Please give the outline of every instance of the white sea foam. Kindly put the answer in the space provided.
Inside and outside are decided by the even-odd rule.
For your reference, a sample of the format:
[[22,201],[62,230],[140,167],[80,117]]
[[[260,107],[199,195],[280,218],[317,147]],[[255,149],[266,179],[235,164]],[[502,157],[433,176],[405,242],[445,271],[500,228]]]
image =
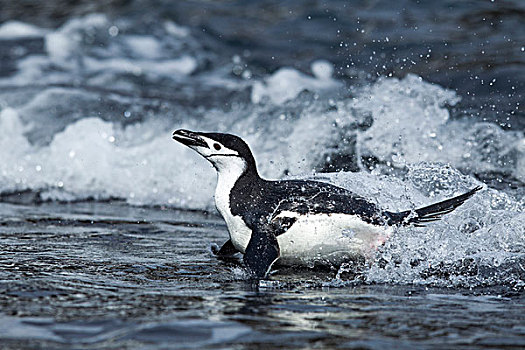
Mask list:
[[[146,75],[154,78],[187,75],[193,73],[198,65],[197,59],[183,49],[186,45],[184,40],[193,40],[188,35],[184,35],[184,28],[180,26],[178,35],[174,34],[177,28],[175,24],[166,24],[165,30],[168,35],[163,36],[143,35],[117,35],[119,28],[104,14],[91,14],[82,17],[72,18],[54,32],[19,22],[8,22],[0,26],[0,38],[18,38],[24,36],[39,36],[44,38],[45,54],[27,56],[17,62],[18,72],[9,78],[1,79],[0,84],[11,85],[31,84],[37,81],[41,84],[85,82],[100,73],[110,72],[113,78],[120,74]],[[126,29],[126,24],[122,24],[122,30]]]
[[[518,201],[501,192],[485,188],[452,213],[446,215],[442,220],[428,224],[425,228],[408,227],[398,228],[395,233],[378,251],[370,266],[365,272],[365,277],[368,282],[389,283],[429,284],[443,286],[470,286],[500,284],[504,275],[508,284],[525,286],[521,267],[525,258],[525,200]],[[389,176],[375,176],[371,174],[354,174],[342,173],[329,176],[331,182],[351,188],[360,195],[373,199],[380,205],[391,210],[405,210],[420,207],[461,194],[479,184],[472,177],[466,176],[446,165],[422,163],[413,166],[404,180],[393,178]]]
[[263,81],[256,81],[253,86],[251,98],[253,103],[259,103],[266,98],[276,104],[281,104],[296,97],[301,92],[305,90],[316,92],[320,92],[328,90],[334,90],[342,85],[332,78],[333,67],[328,61],[317,61],[312,64],[312,71],[315,77],[311,77],[291,68],[281,68]]
[[140,35],[128,35],[121,37],[125,43],[132,51],[136,56],[141,57],[148,59],[158,59],[163,57],[162,44],[152,36]]
[[85,53],[83,49],[84,40],[88,37],[93,35],[96,31],[108,28],[110,24],[106,16],[101,14],[92,14],[84,17],[71,19],[59,29],[46,35],[45,40],[45,46],[50,59],[54,63],[66,68],[71,68],[76,67],[80,64],[79,59]]
[[119,72],[135,74],[135,75],[148,74],[157,76],[172,75],[184,75],[191,74],[197,66],[197,62],[194,58],[185,55],[177,59],[170,59],[154,60],[154,61],[147,59],[132,59],[134,60],[120,58],[104,59],[96,59],[86,58],[84,61],[85,66],[94,72],[107,71],[114,73]]
[[[448,112],[442,105],[445,101],[452,104],[456,99],[454,94],[412,76],[404,80],[388,79],[379,82],[357,97],[339,102],[336,109],[325,110],[317,104],[304,109],[300,116],[277,115],[265,116],[266,108],[257,108],[247,115],[241,110],[225,112],[212,109],[201,122],[191,121],[191,129],[209,129],[222,120],[233,119],[233,123],[220,130],[241,135],[252,146],[262,174],[271,178],[281,178],[285,173],[300,174],[308,173],[328,157],[348,151],[340,140],[356,135],[358,152],[369,154],[393,164],[409,165],[422,161],[446,162],[461,167],[466,163],[469,167],[481,170],[502,168],[497,162],[486,162],[487,157],[498,159],[509,153],[516,157],[516,162],[504,165],[519,176],[522,169],[516,165],[523,163],[522,137],[516,132],[505,132],[491,124],[477,123],[464,130],[456,125],[459,121],[447,122]],[[196,208],[210,207],[214,172],[207,168],[206,162],[171,140],[171,128],[165,119],[159,120],[152,119],[124,128],[118,124],[103,121],[89,114],[54,136],[50,144],[39,148],[32,146],[25,134],[29,129],[36,133],[35,125],[25,124],[20,120],[20,112],[30,121],[35,114],[47,113],[60,97],[60,88],[54,93],[43,92],[20,108],[5,108],[1,111],[3,159],[10,160],[0,165],[3,173],[1,191],[7,192],[24,188],[36,190],[57,188],[78,198],[93,197],[98,198],[119,197],[138,204],[174,204]],[[479,142],[473,134],[491,131],[493,149],[477,148]],[[363,116],[368,114],[373,116],[373,126],[360,132],[351,127]],[[154,135],[148,138],[132,137],[137,129],[155,131]],[[184,190],[185,185],[202,181],[208,185],[195,187],[190,193]],[[133,139],[131,146],[120,142]],[[471,155],[466,161],[462,154],[467,152]],[[185,125],[172,125],[173,130]],[[422,131],[417,125],[425,125]]]
[[4,23],[0,25],[0,39],[15,39],[33,37],[41,37],[46,34],[47,30],[38,27],[30,24],[24,23],[19,21],[11,20]]
[[136,136],[135,127],[119,130],[112,124],[96,118],[85,118],[71,125],[55,136],[49,145],[42,147],[32,147],[23,135],[24,127],[13,109],[4,109],[0,114],[0,126],[2,149],[7,150],[2,156],[3,161],[0,172],[0,185],[3,191],[24,190],[28,189],[42,191],[42,199],[70,200],[88,198],[102,199],[107,198],[122,198],[131,203],[142,204],[165,204],[185,208],[203,209],[210,206],[213,189],[214,174],[206,163],[172,141],[168,134],[146,139],[138,145],[119,145],[119,137],[125,137],[126,132]]
[[190,30],[186,27],[181,26],[177,24],[172,21],[165,21],[163,26],[167,33],[176,37],[182,38],[186,37],[190,35]]

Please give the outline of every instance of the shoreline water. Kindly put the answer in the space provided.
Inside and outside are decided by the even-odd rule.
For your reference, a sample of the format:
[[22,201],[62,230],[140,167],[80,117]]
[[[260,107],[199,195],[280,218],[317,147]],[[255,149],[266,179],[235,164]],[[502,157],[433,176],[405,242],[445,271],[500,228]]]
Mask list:
[[0,304],[2,309],[0,342],[4,348],[71,348],[173,347],[177,348],[200,347],[208,348],[274,346],[293,348],[317,345],[323,347],[340,345],[376,348],[389,345],[424,348],[450,346],[458,349],[520,347],[525,344],[523,307],[525,303],[523,286],[497,285],[487,287],[461,288],[457,287],[443,288],[430,285],[365,283],[350,279],[335,271],[279,269],[265,283],[253,285],[238,265],[219,262],[209,251],[210,243],[221,243],[227,236],[226,228],[218,216],[201,213],[136,207],[123,204],[89,202],[64,204],[48,203],[38,206],[1,204],[0,237]]

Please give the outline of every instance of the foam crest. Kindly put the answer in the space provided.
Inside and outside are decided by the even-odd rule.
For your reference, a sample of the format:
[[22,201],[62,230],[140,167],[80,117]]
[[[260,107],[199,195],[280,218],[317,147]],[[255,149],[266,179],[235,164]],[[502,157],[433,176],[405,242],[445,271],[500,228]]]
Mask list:
[[57,133],[49,145],[37,148],[31,146],[23,134],[23,126],[14,110],[3,110],[0,116],[0,123],[3,132],[2,143],[10,144],[8,150],[17,150],[6,152],[7,161],[1,165],[1,185],[3,192],[28,190],[39,192],[43,200],[76,200],[90,198],[98,199],[121,198],[133,204],[150,205],[159,204],[191,209],[205,209],[210,207],[213,190],[214,175],[207,163],[190,152],[174,143],[166,133],[143,141],[139,145],[120,144],[119,139],[130,139],[136,134],[135,127],[127,129],[117,129],[112,123],[103,121],[97,118],[85,118],[67,127],[63,132]]
[[0,40],[7,40],[24,38],[28,38],[41,37],[45,35],[47,31],[33,25],[14,20],[10,20],[3,23],[0,27]]
[[523,132],[517,131],[505,131],[495,124],[462,120],[451,120],[447,106],[454,106],[460,99],[454,92],[423,81],[420,77],[409,75],[403,79],[381,79],[376,83],[358,92],[358,98],[353,100],[353,108],[371,116],[373,120],[371,127],[357,135],[357,145],[360,156],[364,158],[374,158],[388,166],[401,167],[421,161],[447,162],[455,167],[469,171],[486,172],[504,172],[513,175],[517,178],[524,178],[522,165],[525,154],[522,146],[525,139]]
[[271,75],[265,78],[264,81],[256,81],[253,85],[251,99],[253,103],[259,103],[263,101],[268,100],[276,104],[281,104],[295,98],[301,91],[308,90],[314,92],[324,92],[337,89],[341,84],[332,78],[333,67],[328,61],[314,61],[311,67],[314,76],[309,76],[291,68],[281,68]]
[[[109,72],[114,79],[118,75],[144,76],[151,79],[172,75],[181,76],[191,74],[198,66],[198,59],[192,54],[195,50],[187,48],[196,45],[190,36],[173,34],[176,27],[180,32],[184,32],[185,27],[177,27],[174,23],[168,22],[158,35],[135,34],[130,28],[134,25],[128,21],[112,21],[106,15],[95,13],[69,20],[55,31],[49,31],[22,23],[7,23],[0,27],[0,37],[41,36],[44,40],[45,53],[36,55],[30,55],[17,62],[18,73],[2,82],[6,84],[22,84],[33,83],[37,78],[40,83],[79,83],[79,77],[84,77],[82,81],[90,85],[101,85],[107,81],[102,76]],[[128,30],[131,34],[122,34]]]
[[[452,137],[462,129],[452,122],[447,123],[448,111],[441,105],[458,100],[454,94],[412,76],[404,80],[388,79],[380,82],[355,97],[335,102],[324,100],[308,102],[311,95],[303,94],[276,111],[271,105],[254,106],[246,113],[243,107],[229,111],[209,110],[204,118],[172,123],[165,119],[152,118],[125,127],[120,123],[103,121],[99,118],[76,116],[77,121],[66,125],[62,131],[53,135],[49,144],[31,143],[25,133],[30,129],[31,135],[49,129],[41,118],[42,127],[38,128],[21,120],[21,112],[27,120],[37,120],[52,107],[60,107],[57,103],[65,92],[60,89],[45,90],[20,108],[4,108],[1,113],[5,159],[18,166],[4,165],[4,184],[0,190],[6,192],[20,189],[17,183],[27,183],[25,188],[32,190],[56,187],[58,183],[68,184],[64,187],[80,198],[122,198],[138,204],[174,204],[189,203],[190,194],[184,194],[184,201],[166,197],[172,184],[185,184],[191,176],[191,167],[200,166],[199,170],[205,169],[206,162],[170,140],[171,129],[187,126],[197,130],[214,130],[218,122],[225,124],[220,131],[236,133],[246,139],[251,146],[263,175],[271,178],[312,173],[312,170],[329,171],[332,166],[354,166],[352,170],[367,169],[362,162],[366,155],[380,159],[375,168],[398,166],[410,170],[414,163],[421,161],[444,162],[471,171],[503,169],[519,174],[523,139],[518,132],[505,132],[494,125],[482,123],[471,125],[461,139]],[[443,139],[443,152],[429,150],[434,147],[414,125],[421,125],[438,130],[436,138]],[[76,95],[80,106],[85,102],[94,103],[96,96],[81,92],[67,93],[69,99]],[[45,164],[54,164],[57,170],[71,168],[60,173],[41,172]],[[490,131],[492,148],[484,146],[488,136],[479,137],[471,135],[485,135],[478,130]],[[465,163],[459,149],[469,152],[471,163]],[[210,200],[200,200],[192,208],[209,206]],[[157,196],[146,194],[154,189],[163,193]],[[393,91],[384,103],[377,100],[385,98],[386,91]],[[396,119],[400,121],[395,128],[387,126]],[[201,199],[212,192],[194,194]],[[392,113],[387,113],[377,106],[382,104]],[[213,179],[213,170],[203,172],[210,174],[208,179]],[[118,179],[118,184],[112,184],[111,178]],[[132,167],[145,161],[143,167]],[[448,174],[435,174],[436,178]],[[409,103],[413,110],[406,110]],[[23,167],[24,171],[12,171]],[[383,171],[374,171],[375,176]],[[150,135],[146,139],[139,135]]]

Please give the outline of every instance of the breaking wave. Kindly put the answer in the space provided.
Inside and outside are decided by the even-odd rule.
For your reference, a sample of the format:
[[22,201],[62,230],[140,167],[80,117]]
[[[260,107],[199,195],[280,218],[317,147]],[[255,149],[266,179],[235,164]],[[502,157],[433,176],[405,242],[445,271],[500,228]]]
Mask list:
[[297,177],[315,177],[336,183],[369,198],[391,210],[404,210],[459,194],[484,181],[489,186],[444,220],[422,229],[402,228],[382,247],[365,276],[371,282],[434,283],[467,286],[506,283],[523,286],[525,271],[525,189],[525,138],[522,130],[504,130],[498,125],[473,118],[452,116],[449,109],[462,99],[456,93],[412,75],[402,78],[382,78],[351,86],[333,76],[334,68],[326,59],[312,62],[309,73],[285,66],[268,75],[252,72],[241,55],[225,58],[210,50],[189,29],[168,21],[159,24],[148,33],[136,31],[129,21],[112,21],[102,14],[71,19],[57,30],[47,30],[17,22],[9,22],[0,26],[0,40],[23,44],[35,40],[34,51],[20,52],[12,73],[0,77],[0,192],[5,201],[24,197],[33,202],[52,200],[63,201],[121,199],[135,205],[158,205],[189,209],[213,210],[214,170],[196,154],[171,140],[171,131],[181,128],[230,132],[243,137],[251,146],[263,175],[270,178]]

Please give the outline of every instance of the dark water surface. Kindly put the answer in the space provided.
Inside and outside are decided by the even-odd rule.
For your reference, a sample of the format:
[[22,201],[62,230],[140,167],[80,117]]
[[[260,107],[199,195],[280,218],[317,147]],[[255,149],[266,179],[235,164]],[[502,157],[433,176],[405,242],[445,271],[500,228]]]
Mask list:
[[278,271],[267,281],[259,285],[247,279],[240,267],[217,261],[208,251],[209,244],[222,242],[227,234],[222,221],[209,214],[161,209],[134,208],[118,203],[78,203],[66,205],[46,204],[40,206],[0,205],[3,215],[0,221],[0,308],[0,340],[3,348],[155,348],[336,348],[439,348],[472,349],[524,348],[525,344],[525,298],[522,292],[503,287],[468,289],[445,289],[407,285],[369,285],[336,277],[336,272],[286,269]]

